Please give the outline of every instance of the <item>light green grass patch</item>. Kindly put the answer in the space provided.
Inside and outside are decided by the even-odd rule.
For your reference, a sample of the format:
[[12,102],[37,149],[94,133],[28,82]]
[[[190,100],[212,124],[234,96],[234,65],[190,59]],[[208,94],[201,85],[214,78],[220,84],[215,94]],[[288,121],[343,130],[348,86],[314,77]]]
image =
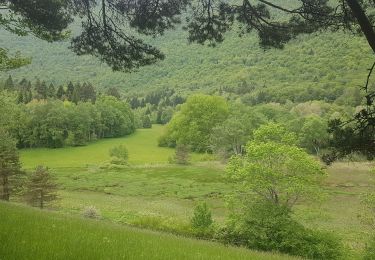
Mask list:
[[[83,167],[89,165],[98,165],[110,160],[109,149],[115,146],[122,144],[126,146],[129,152],[129,164],[147,164],[168,163],[168,158],[174,154],[174,149],[162,147],[158,147],[158,137],[163,133],[165,126],[159,125],[153,125],[152,129],[139,129],[134,134],[121,138],[101,139],[86,146],[78,147],[67,147],[56,149],[41,148],[31,149],[24,149],[20,151],[21,160],[24,168],[33,168],[39,165],[47,166],[52,168],[65,167]],[[192,154],[192,161],[198,161],[207,156],[203,154]]]

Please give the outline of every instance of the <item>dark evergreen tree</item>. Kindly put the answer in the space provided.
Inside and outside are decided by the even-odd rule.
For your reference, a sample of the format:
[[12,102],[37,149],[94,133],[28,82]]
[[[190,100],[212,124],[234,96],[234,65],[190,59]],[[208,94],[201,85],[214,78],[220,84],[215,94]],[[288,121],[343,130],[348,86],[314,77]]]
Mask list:
[[12,183],[14,183],[14,177],[20,173],[20,168],[21,168],[19,159],[19,155],[16,146],[16,141],[10,136],[8,132],[1,128],[0,129],[0,199],[8,201],[9,200],[12,188]]
[[4,85],[4,89],[6,90],[13,91],[15,88],[15,86],[12,78],[10,74],[8,78],[5,82]]
[[65,91],[63,86],[61,84],[58,88],[56,95],[56,96],[58,99],[63,100],[65,96]]
[[81,100],[80,97],[80,88],[81,88],[80,84],[76,84],[78,85],[75,85],[72,95],[71,101],[76,104]]
[[75,89],[73,83],[71,82],[69,82],[67,86],[66,95],[68,100],[71,101],[72,101],[74,89]]
[[95,88],[91,85],[93,84],[88,83],[84,83],[80,89],[80,100],[86,102],[88,101],[95,102],[96,98],[96,93]]
[[57,185],[54,180],[50,173],[48,168],[42,166],[38,166],[35,171],[28,178],[26,183],[25,196],[26,201],[31,205],[43,209],[46,205],[52,201],[56,200],[57,196],[56,192],[57,188]]
[[50,98],[55,98],[56,96],[56,90],[54,85],[52,84],[54,83],[50,83],[49,87],[48,85],[47,93],[47,97]]

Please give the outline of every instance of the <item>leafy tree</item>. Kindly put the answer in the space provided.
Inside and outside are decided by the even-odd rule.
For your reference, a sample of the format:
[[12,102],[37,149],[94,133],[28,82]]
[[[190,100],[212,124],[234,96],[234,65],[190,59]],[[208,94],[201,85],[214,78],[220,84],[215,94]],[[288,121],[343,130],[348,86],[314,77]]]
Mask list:
[[127,164],[129,155],[128,150],[125,145],[119,145],[110,149],[109,153],[112,158],[111,162],[114,164]]
[[191,146],[192,150],[203,152],[209,150],[209,141],[214,127],[222,123],[228,117],[228,106],[224,99],[216,96],[199,95],[195,95],[188,98],[187,102],[181,106],[181,110],[176,113],[168,125],[167,137],[178,143],[189,145]]
[[261,143],[279,143],[287,145],[296,145],[297,143],[297,136],[293,133],[288,132],[282,125],[271,122],[267,124],[260,127],[254,131],[253,136],[254,142]]
[[134,115],[131,110],[129,105],[122,101],[117,100],[115,97],[109,96],[102,96],[96,101],[96,106],[102,117],[102,121],[103,127],[102,137],[117,137],[129,134],[134,132],[135,128],[134,123]]
[[[291,136],[287,133],[280,135],[279,128],[274,128],[275,125],[269,125],[254,132],[254,140],[248,143],[246,147],[246,154],[243,156],[236,156],[231,158],[227,167],[228,176],[233,179],[244,185],[245,190],[253,193],[260,198],[275,204],[290,208],[299,200],[304,198],[306,199],[319,195],[321,180],[325,175],[319,162],[310,157],[307,153],[302,150],[289,141]],[[270,139],[262,134],[269,132],[271,137],[278,137]]]
[[246,143],[250,138],[253,131],[259,127],[265,121],[263,117],[258,113],[247,108],[242,105],[234,105],[232,104],[230,108],[230,113],[227,119],[221,124],[215,127],[212,132],[211,138],[211,142],[212,150],[217,152],[220,151],[225,151],[226,153],[238,155],[242,154],[244,151],[244,147]]
[[9,201],[10,196],[11,192],[11,182],[13,177],[20,173],[20,168],[21,168],[19,159],[19,155],[16,146],[16,142],[8,133],[5,129],[0,127],[0,199],[3,200]]
[[[31,58],[29,58],[21,57],[20,53],[18,52],[12,57],[8,55],[9,50],[2,48],[0,48],[0,71],[6,71],[19,68],[20,67],[27,65],[31,63]],[[0,21],[0,25],[1,27],[1,23]]]
[[29,176],[25,185],[25,199],[30,205],[38,207],[42,209],[47,205],[58,198],[56,193],[57,189],[57,185],[54,180],[48,168],[41,166],[37,166],[34,172]]
[[299,137],[301,145],[306,148],[310,152],[315,152],[317,156],[319,156],[320,150],[323,147],[327,144],[329,137],[328,130],[328,126],[327,122],[323,119],[317,116],[311,116],[306,119],[304,123]]

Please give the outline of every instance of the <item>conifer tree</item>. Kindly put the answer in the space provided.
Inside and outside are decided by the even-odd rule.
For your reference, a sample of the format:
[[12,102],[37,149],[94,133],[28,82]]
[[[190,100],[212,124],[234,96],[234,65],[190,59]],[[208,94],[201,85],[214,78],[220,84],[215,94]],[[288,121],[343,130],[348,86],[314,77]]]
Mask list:
[[11,182],[13,177],[20,173],[20,168],[19,155],[17,151],[16,145],[16,141],[8,134],[9,133],[0,127],[0,199],[3,200],[9,201],[11,190]]
[[57,98],[61,100],[62,100],[65,95],[65,91],[62,85],[61,84],[58,88],[56,95]]
[[54,98],[56,96],[56,92],[55,87],[53,84],[54,83],[50,83],[49,87],[48,85],[47,93],[47,97],[52,98]]
[[68,100],[71,101],[72,101],[73,94],[74,90],[74,86],[72,82],[69,82],[67,86],[66,95]]
[[25,198],[28,203],[33,206],[38,207],[42,209],[51,202],[57,199],[56,190],[57,190],[57,186],[47,167],[37,166],[35,170],[28,178],[25,187]]
[[14,90],[15,87],[14,84],[13,80],[10,74],[8,78],[5,82],[4,87],[5,90]]

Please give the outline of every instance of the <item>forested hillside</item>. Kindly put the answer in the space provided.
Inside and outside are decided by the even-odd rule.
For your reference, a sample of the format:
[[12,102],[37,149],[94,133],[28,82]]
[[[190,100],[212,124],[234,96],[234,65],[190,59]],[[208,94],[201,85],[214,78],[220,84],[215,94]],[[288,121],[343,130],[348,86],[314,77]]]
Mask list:
[[[4,80],[10,73],[16,81],[25,78],[32,80],[36,77],[57,84],[65,83],[69,80],[76,82],[88,81],[101,88],[110,87],[117,87],[123,90],[140,93],[159,87],[174,87],[186,92],[199,90],[207,92],[233,92],[239,94],[251,92],[255,89],[260,89],[267,94],[277,92],[280,100],[271,99],[266,101],[284,101],[288,98],[298,102],[315,99],[333,100],[342,94],[344,88],[361,86],[367,73],[366,69],[371,63],[370,49],[364,39],[348,33],[338,32],[329,32],[317,35],[301,36],[297,39],[287,44],[284,50],[273,49],[265,51],[259,47],[257,37],[253,34],[238,37],[238,32],[232,32],[226,36],[226,41],[214,48],[204,47],[194,44],[188,44],[186,31],[180,30],[167,32],[165,36],[148,40],[159,47],[166,55],[165,60],[132,73],[112,72],[110,68],[104,64],[100,64],[95,58],[88,56],[78,57],[69,50],[69,42],[47,43],[32,37],[20,37],[1,31],[0,45],[9,48],[13,51],[20,51],[25,55],[33,58],[32,64],[17,70],[0,73],[0,80]],[[303,93],[297,91],[304,89]]]

